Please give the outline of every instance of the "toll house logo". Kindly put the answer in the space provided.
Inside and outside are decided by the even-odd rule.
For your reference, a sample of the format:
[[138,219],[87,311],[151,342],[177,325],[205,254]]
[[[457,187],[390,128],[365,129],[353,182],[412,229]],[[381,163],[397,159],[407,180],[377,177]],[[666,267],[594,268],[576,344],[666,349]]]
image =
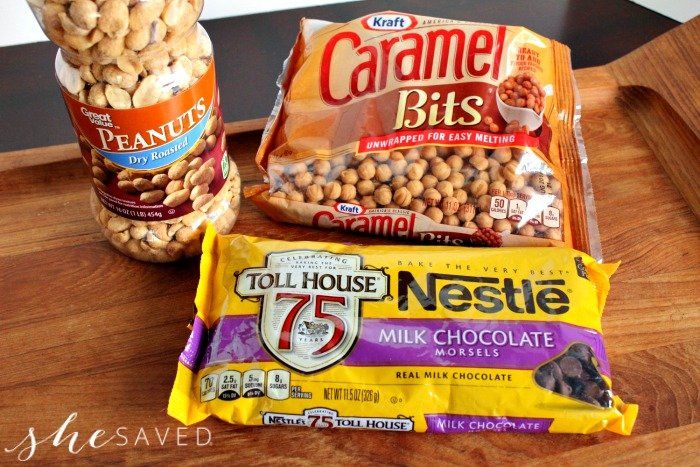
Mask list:
[[402,431],[406,432],[413,431],[414,427],[414,423],[411,418],[401,417],[393,418],[340,416],[338,412],[334,410],[326,408],[319,407],[307,409],[301,414],[280,413],[266,412],[263,413],[263,424],[268,425],[283,425],[302,426],[314,428],[348,428],[371,429],[387,431]]
[[235,292],[242,297],[248,297],[260,300],[258,327],[261,342],[268,353],[285,366],[304,374],[314,373],[325,369],[339,362],[349,354],[357,339],[360,327],[361,305],[363,300],[382,300],[388,295],[389,280],[384,271],[363,266],[362,256],[356,255],[345,255],[321,251],[300,250],[267,254],[265,267],[246,269],[237,273]]

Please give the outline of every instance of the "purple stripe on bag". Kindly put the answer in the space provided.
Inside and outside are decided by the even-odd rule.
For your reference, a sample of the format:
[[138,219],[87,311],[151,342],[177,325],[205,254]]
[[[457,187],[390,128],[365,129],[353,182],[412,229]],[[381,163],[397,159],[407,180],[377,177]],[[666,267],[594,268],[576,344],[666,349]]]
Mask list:
[[[563,323],[545,322],[390,318],[385,319],[365,318],[362,322],[362,327],[356,346],[342,364],[353,366],[428,366],[516,369],[532,369],[562,353],[571,343],[580,342],[590,346],[598,360],[600,372],[610,376],[610,369],[603,345],[602,336],[593,330]],[[194,345],[204,336],[197,319],[190,340],[180,359],[188,368],[197,359],[191,355],[195,348],[202,357],[198,368],[231,362],[263,362],[274,360],[261,346],[258,334],[256,314],[239,316],[226,316],[219,320],[209,332],[206,349]]]
[[494,416],[478,416],[443,414],[426,414],[427,431],[437,433],[458,433],[484,431],[507,432],[539,433],[548,432],[553,419]]

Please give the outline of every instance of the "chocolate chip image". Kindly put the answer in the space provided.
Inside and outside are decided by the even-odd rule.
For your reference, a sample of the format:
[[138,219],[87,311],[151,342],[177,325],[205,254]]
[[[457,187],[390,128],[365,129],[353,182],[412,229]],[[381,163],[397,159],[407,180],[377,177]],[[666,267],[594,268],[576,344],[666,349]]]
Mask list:
[[552,360],[541,365],[535,372],[534,379],[540,387],[567,397],[571,397],[595,406],[608,408],[612,406],[612,392],[598,370],[597,361],[591,348],[587,345],[580,343],[574,343],[563,354]]
[[565,376],[574,378],[580,376],[583,370],[582,366],[580,361],[574,357],[566,356],[559,361],[559,365],[562,371]]

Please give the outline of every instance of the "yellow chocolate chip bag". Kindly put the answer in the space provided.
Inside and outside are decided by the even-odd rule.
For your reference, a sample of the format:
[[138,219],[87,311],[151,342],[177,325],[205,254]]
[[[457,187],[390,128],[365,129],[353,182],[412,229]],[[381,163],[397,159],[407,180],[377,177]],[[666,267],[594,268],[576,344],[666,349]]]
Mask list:
[[589,433],[605,429],[629,435],[637,413],[637,405],[623,403],[611,390],[611,374],[602,339],[601,316],[615,264],[599,264],[585,254],[566,248],[534,248],[468,249],[445,246],[415,246],[403,245],[359,246],[317,242],[288,242],[237,235],[221,236],[210,228],[205,236],[200,279],[196,300],[197,312],[189,340],[180,358],[167,413],[188,425],[213,415],[230,423],[253,425],[284,425],[449,433],[479,431],[558,432]]

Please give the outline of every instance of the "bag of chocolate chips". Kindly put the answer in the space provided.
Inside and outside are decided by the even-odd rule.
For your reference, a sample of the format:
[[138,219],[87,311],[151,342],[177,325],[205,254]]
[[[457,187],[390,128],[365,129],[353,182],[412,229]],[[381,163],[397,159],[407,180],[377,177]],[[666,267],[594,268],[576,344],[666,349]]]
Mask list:
[[587,433],[604,430],[630,435],[637,413],[637,405],[625,403],[612,392],[611,371],[603,343],[601,317],[615,264],[600,264],[588,255],[568,248],[457,248],[449,246],[376,245],[362,246],[314,242],[289,242],[235,235],[218,235],[212,227],[206,232],[192,333],[180,359],[167,413],[186,424],[196,423],[212,415],[230,423],[253,425],[283,425],[448,433],[478,431],[556,432]]
[[578,127],[579,105],[568,47],[521,27],[466,22],[390,12],[373,14],[340,25],[306,18],[279,80],[280,92],[255,159],[267,183],[247,189],[246,195],[275,220],[369,234],[455,245],[500,246],[569,246],[601,258],[585,152]]

